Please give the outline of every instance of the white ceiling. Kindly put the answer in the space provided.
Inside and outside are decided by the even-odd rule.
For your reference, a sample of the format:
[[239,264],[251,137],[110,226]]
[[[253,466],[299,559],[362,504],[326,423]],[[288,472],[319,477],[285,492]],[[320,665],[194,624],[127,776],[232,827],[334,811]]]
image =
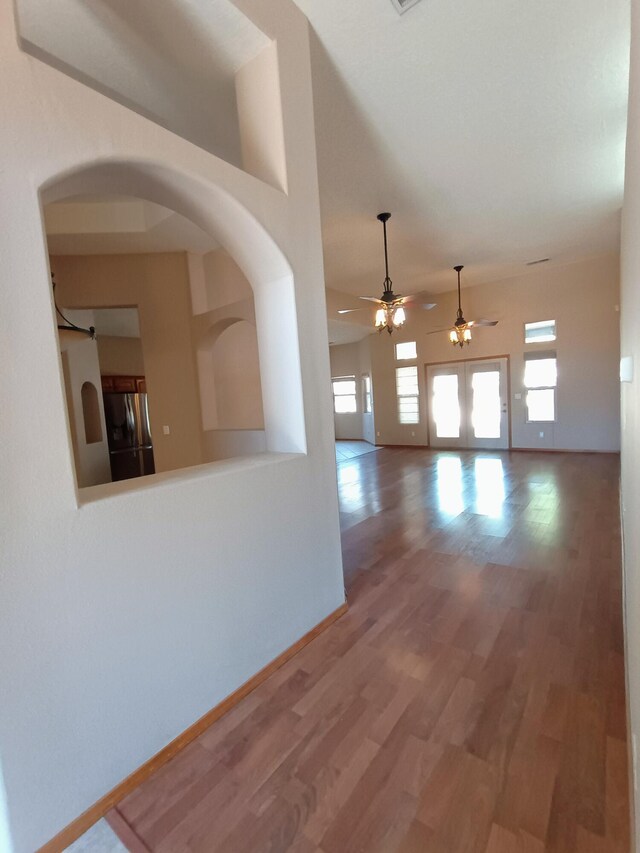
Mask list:
[[388,0],[296,0],[313,26],[312,54],[326,279],[328,286],[353,293],[378,295],[383,280],[382,236],[376,213],[389,209],[390,266],[395,290],[405,294],[427,288],[437,291],[455,287],[454,263],[465,263],[463,283],[473,284],[522,272],[525,262],[549,256],[552,264],[617,249],[623,181],[629,42],[629,0],[483,0],[423,0],[400,17]]
[[[359,295],[379,295],[383,276],[381,229],[375,214],[390,209],[389,236],[391,274],[396,292],[439,291],[455,288],[454,263],[464,263],[463,286],[523,273],[525,262],[550,256],[549,266],[617,249],[624,163],[629,39],[629,0],[539,0],[529,3],[512,0],[422,0],[400,17],[389,0],[295,0],[312,23],[312,55],[326,281],[329,287]],[[233,72],[265,46],[266,38],[227,0],[60,0],[55,4],[18,0],[21,36],[47,56],[93,80],[117,97],[234,162],[239,157]],[[190,250],[203,253],[216,245],[198,229],[172,213],[137,228],[49,229],[52,253],[86,253]]]

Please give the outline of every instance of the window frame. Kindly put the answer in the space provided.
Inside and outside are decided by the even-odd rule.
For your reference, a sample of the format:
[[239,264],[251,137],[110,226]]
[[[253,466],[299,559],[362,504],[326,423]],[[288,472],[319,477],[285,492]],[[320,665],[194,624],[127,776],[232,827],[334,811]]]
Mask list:
[[[547,320],[524,322],[524,344],[528,346],[545,343],[551,343],[557,339],[557,321],[554,319]],[[549,327],[553,325],[553,339],[549,336],[542,337],[537,340],[527,340],[527,328],[540,328]]]
[[[525,390],[525,422],[528,424],[552,424],[557,423],[558,419],[557,394],[558,372],[557,355],[556,351],[541,351],[533,353],[525,353],[524,358],[524,365],[523,386]],[[526,365],[528,361],[554,360],[556,368],[556,380],[554,385],[535,385],[530,387],[526,383]],[[543,420],[530,418],[529,414],[528,395],[530,391],[553,391],[553,418]]]
[[[420,398],[419,375],[417,365],[395,367],[397,412],[398,422],[403,426],[420,424],[421,415],[420,408]],[[415,371],[415,392],[409,393],[402,393],[399,388],[399,379],[401,370],[406,377],[408,371]],[[416,406],[415,420],[403,420],[400,405],[402,401],[411,399],[415,398]]]
[[[394,355],[395,361],[417,361],[417,341],[401,341],[394,344]],[[410,345],[411,343],[413,346],[413,354],[408,356],[398,356],[398,348],[404,346]]]
[[[355,375],[347,375],[345,376],[341,376],[331,377],[331,384],[333,403],[333,410],[334,414],[342,415],[347,414],[358,414],[358,393],[357,380]],[[354,409],[347,411],[336,411],[336,398],[342,398],[349,397],[353,398]],[[335,382],[354,382],[354,392],[340,393],[336,394],[335,387]]]
[[371,378],[370,374],[366,373],[362,375],[362,389],[363,405],[362,414],[373,414],[372,389]]

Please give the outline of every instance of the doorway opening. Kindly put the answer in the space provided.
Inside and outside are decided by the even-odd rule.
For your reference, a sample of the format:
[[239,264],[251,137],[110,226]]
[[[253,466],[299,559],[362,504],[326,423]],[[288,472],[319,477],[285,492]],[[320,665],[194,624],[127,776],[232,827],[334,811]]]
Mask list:
[[509,356],[487,358],[426,365],[429,439],[430,446],[441,448],[494,449],[506,449],[510,447]]

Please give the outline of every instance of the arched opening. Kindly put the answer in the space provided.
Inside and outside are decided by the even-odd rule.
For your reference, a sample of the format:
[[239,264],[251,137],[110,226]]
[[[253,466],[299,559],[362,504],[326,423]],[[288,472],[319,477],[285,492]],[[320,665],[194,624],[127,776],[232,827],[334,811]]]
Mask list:
[[[145,439],[154,460],[151,466],[133,466],[125,476],[175,470],[226,458],[270,451],[304,452],[306,447],[293,283],[290,265],[262,226],[234,199],[220,189],[158,166],[124,163],[104,163],[87,166],[43,187],[42,193],[51,264],[56,277],[56,300],[65,311],[117,311],[137,306],[145,375],[125,377],[143,383],[129,390],[148,392],[149,434]],[[108,423],[107,436],[113,464],[113,433]],[[91,234],[81,223],[91,220]],[[101,370],[103,390],[106,376]],[[96,320],[99,343],[101,332]]]
[[82,386],[81,391],[81,396],[85,438],[86,444],[94,444],[103,440],[102,422],[98,399],[98,393],[96,388],[91,382],[85,381]]

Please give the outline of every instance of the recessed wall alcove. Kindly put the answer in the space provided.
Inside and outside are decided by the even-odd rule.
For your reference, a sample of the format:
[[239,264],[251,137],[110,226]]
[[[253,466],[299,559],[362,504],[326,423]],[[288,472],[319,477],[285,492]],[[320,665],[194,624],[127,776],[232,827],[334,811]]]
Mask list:
[[26,53],[231,164],[286,192],[287,184],[276,44],[229,0],[207,0],[203,2],[183,2],[179,0],[156,0],[151,16],[147,4],[101,1],[87,3],[65,0],[46,5],[37,0],[16,0],[19,45]]
[[82,384],[81,395],[83,416],[86,444],[93,444],[103,441],[102,421],[99,404],[97,389],[93,383],[87,381]]
[[[305,452],[306,445],[292,272],[285,258],[267,232],[239,203],[222,190],[154,164],[111,162],[86,166],[44,186],[41,191],[46,223],[59,223],[49,248],[79,251],[76,255],[50,253],[58,303],[65,312],[123,311],[125,305],[137,305],[145,373],[142,378],[150,415],[155,471],[159,473],[228,458],[264,452]],[[201,281],[197,268],[207,266],[200,258],[179,251],[157,252],[163,233],[153,237],[154,252],[82,254],[83,242],[73,233],[74,205],[80,205],[83,219],[86,204],[96,206],[116,197],[115,217],[123,211],[134,221],[130,208],[136,199],[155,206],[155,216],[161,207],[205,234],[213,235],[211,246],[240,286],[236,297],[227,271],[221,300],[212,297],[206,271]],[[103,440],[104,427],[95,382],[82,385],[83,438],[90,444]],[[137,234],[133,245],[144,248],[147,237]],[[170,383],[180,397],[172,407]],[[85,241],[89,247],[96,245],[94,232]],[[108,235],[104,235],[98,246],[109,246]],[[101,220],[97,211],[91,211],[92,222]],[[209,288],[209,295],[198,292],[201,285]],[[87,341],[82,352],[97,342]],[[162,287],[170,304],[162,301]],[[78,475],[78,486],[88,484]]]

